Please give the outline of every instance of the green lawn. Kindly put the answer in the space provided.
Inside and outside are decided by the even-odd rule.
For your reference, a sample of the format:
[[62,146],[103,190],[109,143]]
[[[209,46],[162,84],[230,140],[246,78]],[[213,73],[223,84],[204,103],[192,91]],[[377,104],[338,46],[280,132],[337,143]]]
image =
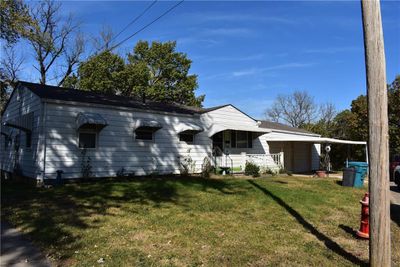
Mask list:
[[[368,241],[354,239],[353,230],[359,227],[360,206],[359,201],[366,190],[341,187],[335,179],[326,179],[291,177],[272,177],[255,179],[147,178],[125,181],[104,181],[95,183],[71,184],[59,188],[41,189],[7,183],[2,185],[2,216],[30,236],[58,265],[96,266],[99,258],[105,258],[105,266],[291,266],[349,266],[366,264],[368,257]],[[392,221],[393,255],[394,266],[400,266],[400,221],[398,216]],[[391,209],[399,213],[399,205]]]

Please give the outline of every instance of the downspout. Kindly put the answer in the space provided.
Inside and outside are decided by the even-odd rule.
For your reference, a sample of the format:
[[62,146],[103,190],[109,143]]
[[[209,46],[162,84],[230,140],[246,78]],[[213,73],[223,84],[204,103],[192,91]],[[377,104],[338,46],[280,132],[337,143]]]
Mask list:
[[42,179],[43,184],[45,179],[46,173],[46,156],[47,138],[47,129],[46,125],[47,119],[47,104],[45,101],[43,104],[43,121],[42,125],[43,129],[42,130],[42,134],[44,135],[43,140],[43,158]]

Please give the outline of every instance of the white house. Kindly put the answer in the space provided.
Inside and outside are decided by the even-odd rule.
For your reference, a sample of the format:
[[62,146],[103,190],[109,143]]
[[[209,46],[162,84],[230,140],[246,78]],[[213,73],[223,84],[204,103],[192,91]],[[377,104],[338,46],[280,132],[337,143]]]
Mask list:
[[236,170],[243,169],[245,162],[249,160],[267,168],[285,168],[294,172],[306,172],[319,168],[320,143],[330,141],[308,132],[276,123],[257,121],[232,105],[227,105],[210,108],[197,108],[148,101],[144,103],[130,98],[24,82],[20,82],[1,115],[1,172],[16,172],[23,176],[38,180],[55,179],[57,170],[63,170],[62,177],[66,179],[81,178],[85,168],[89,166],[93,177],[111,177],[122,171],[138,175],[179,173],[183,162],[190,157],[193,163],[193,172],[200,172],[205,158],[209,159],[213,165],[232,168]]

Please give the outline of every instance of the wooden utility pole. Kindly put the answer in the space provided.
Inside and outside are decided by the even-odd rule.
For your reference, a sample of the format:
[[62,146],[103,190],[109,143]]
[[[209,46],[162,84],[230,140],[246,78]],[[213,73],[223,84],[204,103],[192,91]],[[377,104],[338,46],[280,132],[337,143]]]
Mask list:
[[389,177],[388,124],[388,106],[386,76],[384,47],[380,5],[380,0],[361,0],[364,36],[365,58],[367,82],[368,110],[369,132],[369,180],[370,202],[370,241],[369,245],[370,263],[372,267],[379,266],[385,267],[391,265],[390,212]]

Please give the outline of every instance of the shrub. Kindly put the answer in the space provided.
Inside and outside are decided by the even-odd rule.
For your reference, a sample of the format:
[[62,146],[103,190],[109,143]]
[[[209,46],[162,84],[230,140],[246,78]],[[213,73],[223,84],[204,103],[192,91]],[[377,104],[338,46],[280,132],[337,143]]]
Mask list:
[[188,149],[187,155],[180,159],[180,174],[186,176],[184,175],[188,175],[194,173],[195,171],[196,162],[191,158],[190,153],[190,151],[192,150]]
[[87,150],[85,149],[84,148],[81,152],[82,157],[81,168],[81,172],[82,178],[89,178],[93,175],[92,170],[91,160],[90,156],[86,156]]
[[251,162],[247,161],[245,167],[245,175],[250,175],[254,177],[258,177],[260,174],[259,175],[260,170],[259,166],[258,166],[255,164]]
[[121,167],[123,168],[121,168],[116,172],[116,176],[119,178],[125,177],[126,176],[126,172],[125,168]]
[[209,178],[211,172],[213,172],[214,168],[211,163],[210,159],[208,157],[204,157],[202,167],[201,176],[204,178]]
[[267,174],[271,174],[269,175],[276,176],[279,172],[279,170],[275,169],[268,168],[267,170]]

